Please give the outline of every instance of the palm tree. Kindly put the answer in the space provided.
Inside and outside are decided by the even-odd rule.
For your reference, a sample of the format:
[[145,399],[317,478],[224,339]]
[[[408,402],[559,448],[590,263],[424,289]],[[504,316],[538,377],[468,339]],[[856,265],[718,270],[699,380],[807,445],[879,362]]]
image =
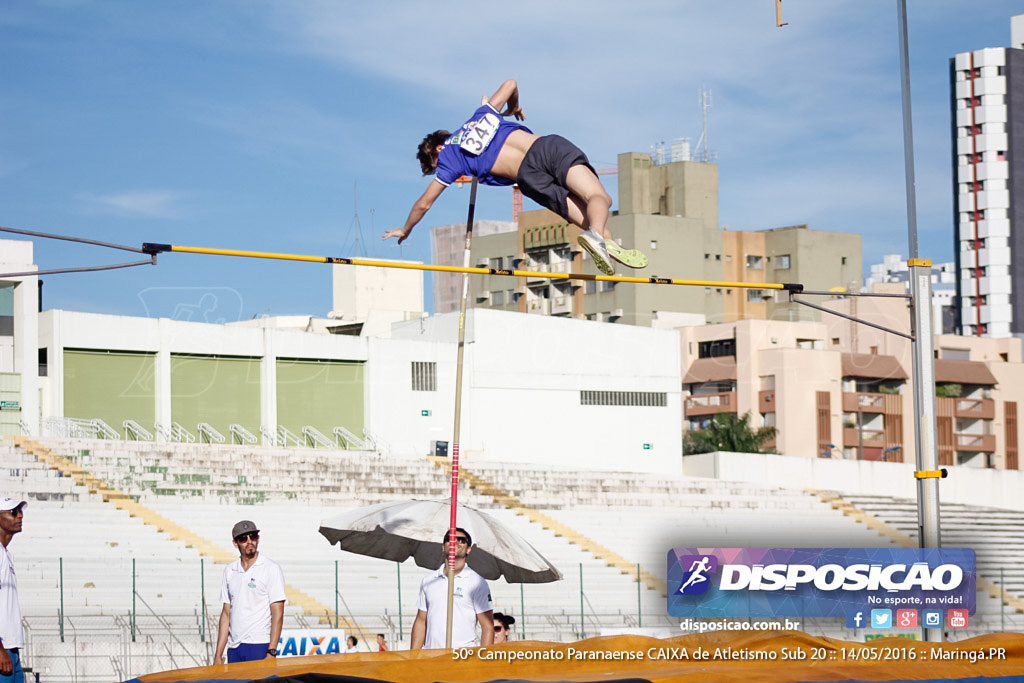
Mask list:
[[698,431],[688,431],[684,437],[683,444],[684,455],[713,452],[717,451],[758,453],[763,452],[765,442],[770,441],[776,434],[777,430],[773,427],[762,427],[754,429],[750,427],[751,414],[748,413],[741,418],[731,413],[721,413],[714,416],[706,428]]

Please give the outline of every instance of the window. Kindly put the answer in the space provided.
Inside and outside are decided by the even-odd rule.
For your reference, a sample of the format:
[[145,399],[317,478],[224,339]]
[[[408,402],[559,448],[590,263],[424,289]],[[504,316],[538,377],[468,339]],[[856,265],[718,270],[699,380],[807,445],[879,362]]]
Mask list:
[[501,257],[490,258],[490,268],[495,269],[503,269],[503,258]]
[[411,363],[412,377],[412,383],[411,387],[413,391],[437,391],[436,374],[436,362],[420,362],[414,361]]
[[763,269],[763,257],[759,255],[746,255],[746,267],[749,269]]
[[762,302],[765,297],[764,290],[758,289],[747,289],[747,302]]
[[657,240],[651,240],[650,243],[650,248],[652,251],[657,249]]
[[505,292],[499,290],[491,293],[491,305],[498,306],[504,305],[505,301]]
[[735,356],[736,343],[734,339],[716,340],[699,342],[698,353],[698,358],[709,358],[731,356]]
[[580,405],[591,406],[625,406],[648,407],[667,407],[667,394],[663,392],[606,391],[598,391],[580,390]]
[[790,268],[790,254],[784,254],[776,257],[776,263],[775,267],[777,270],[788,269]]

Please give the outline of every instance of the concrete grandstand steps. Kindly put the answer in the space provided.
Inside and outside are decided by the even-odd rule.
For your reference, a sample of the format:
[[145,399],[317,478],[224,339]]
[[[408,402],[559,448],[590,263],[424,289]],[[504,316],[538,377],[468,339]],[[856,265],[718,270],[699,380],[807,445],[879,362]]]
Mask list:
[[[510,510],[558,536],[564,538],[570,543],[625,575],[633,576],[637,582],[642,582],[663,596],[667,596],[667,585],[663,579],[648,571],[637,566],[603,545],[592,540],[578,531],[567,526],[538,510],[526,506],[516,498],[478,474],[463,469],[461,473],[468,485],[482,495],[490,497],[496,505]],[[447,459],[432,458],[431,461],[450,475],[452,469]]]
[[585,472],[552,468],[539,469],[522,465],[483,463],[471,463],[463,466],[499,488],[501,492],[517,499],[522,505],[542,509],[558,509],[580,505],[599,505],[626,506],[631,505],[685,507],[701,509],[714,509],[719,507],[757,509],[799,506],[810,510],[814,504],[807,501],[796,503],[791,499],[771,496],[773,489],[737,482],[723,482],[704,478],[657,475],[629,472]]
[[[36,442],[26,439],[14,440],[18,447],[65,474],[123,512],[159,532],[166,534],[176,541],[217,563],[224,564],[231,562],[237,557],[236,553],[229,552],[188,529],[155,512],[122,492],[109,488],[104,481],[95,477],[56,453]],[[286,591],[289,603],[325,620],[330,609],[299,589],[286,583]],[[97,582],[87,582],[94,588]],[[136,553],[138,548],[132,547],[131,552]],[[106,572],[96,575],[105,577]]]
[[[1024,570],[1024,512],[981,507],[955,503],[940,503],[940,531],[943,547],[964,547],[973,549],[976,554],[979,592],[985,592],[989,598],[1006,603],[1018,612],[1024,613]],[[832,493],[837,505],[843,506],[852,514],[871,517],[873,523],[883,525],[901,538],[906,547],[916,547],[918,535],[917,501],[880,495]]]
[[[328,500],[342,496],[365,504],[413,497],[440,498],[447,495],[448,484],[426,461],[395,459],[364,452],[219,445],[163,444],[144,442],[115,442],[91,439],[47,439],[46,443],[72,463],[77,475],[94,477],[140,500],[162,497],[197,498],[214,496],[227,503],[253,504],[282,498],[309,501]],[[239,473],[240,463],[245,463],[244,473]]]

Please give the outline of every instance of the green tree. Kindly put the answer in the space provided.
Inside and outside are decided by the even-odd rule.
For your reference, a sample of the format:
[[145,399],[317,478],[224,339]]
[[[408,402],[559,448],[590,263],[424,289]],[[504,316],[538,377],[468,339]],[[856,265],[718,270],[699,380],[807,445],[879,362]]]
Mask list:
[[684,455],[713,452],[718,451],[764,453],[764,444],[775,437],[777,430],[773,427],[752,428],[749,424],[751,417],[750,412],[741,418],[731,413],[720,413],[713,417],[707,428],[698,431],[692,430],[684,435],[683,446]]

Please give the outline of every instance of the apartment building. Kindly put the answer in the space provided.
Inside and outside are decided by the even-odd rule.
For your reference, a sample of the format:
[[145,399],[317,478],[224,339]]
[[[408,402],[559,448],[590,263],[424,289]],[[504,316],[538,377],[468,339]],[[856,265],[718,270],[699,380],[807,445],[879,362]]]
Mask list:
[[1024,195],[1024,14],[1011,19],[1011,47],[985,48],[955,55],[950,62],[954,184],[954,235],[957,270],[955,310],[957,332],[964,335],[1000,338],[1024,333],[1024,299],[1016,289],[1024,276],[1024,200],[1019,199]]
[[[820,323],[751,320],[680,329],[682,349],[684,429],[701,429],[718,413],[751,414],[753,426],[774,426],[777,430],[775,442],[769,445],[785,455],[913,463],[915,459],[914,411],[911,377],[911,343],[906,338],[827,314]],[[935,335],[935,367],[939,465],[1020,470],[1019,407],[1024,369],[1021,340]],[[906,301],[898,298],[849,298],[829,302],[825,307],[896,330],[908,333],[910,322]],[[899,292],[901,285],[876,286],[876,291]]]
[[[623,153],[617,159],[619,210],[612,215],[608,225],[617,241],[627,247],[644,250],[651,262],[646,269],[635,271],[619,266],[619,273],[724,283],[702,287],[551,280],[544,277],[515,278],[484,275],[473,279],[470,306],[635,325],[660,327],[677,325],[681,319],[719,322],[747,319],[818,320],[819,313],[790,303],[787,295],[768,289],[725,286],[724,282],[799,282],[813,290],[858,289],[861,281],[861,240],[860,235],[812,230],[804,224],[757,231],[732,231],[719,226],[717,164],[682,160],[657,165],[649,154]],[[484,267],[500,267],[539,272],[597,273],[577,243],[578,229],[548,210],[522,212],[516,224],[505,224],[499,232],[486,223],[472,241],[472,264]],[[435,227],[435,263],[461,265],[464,256],[456,248],[441,249],[456,242],[453,234],[464,235],[464,225]],[[451,298],[456,286],[438,278],[435,293],[435,311],[455,310],[458,301]]]

